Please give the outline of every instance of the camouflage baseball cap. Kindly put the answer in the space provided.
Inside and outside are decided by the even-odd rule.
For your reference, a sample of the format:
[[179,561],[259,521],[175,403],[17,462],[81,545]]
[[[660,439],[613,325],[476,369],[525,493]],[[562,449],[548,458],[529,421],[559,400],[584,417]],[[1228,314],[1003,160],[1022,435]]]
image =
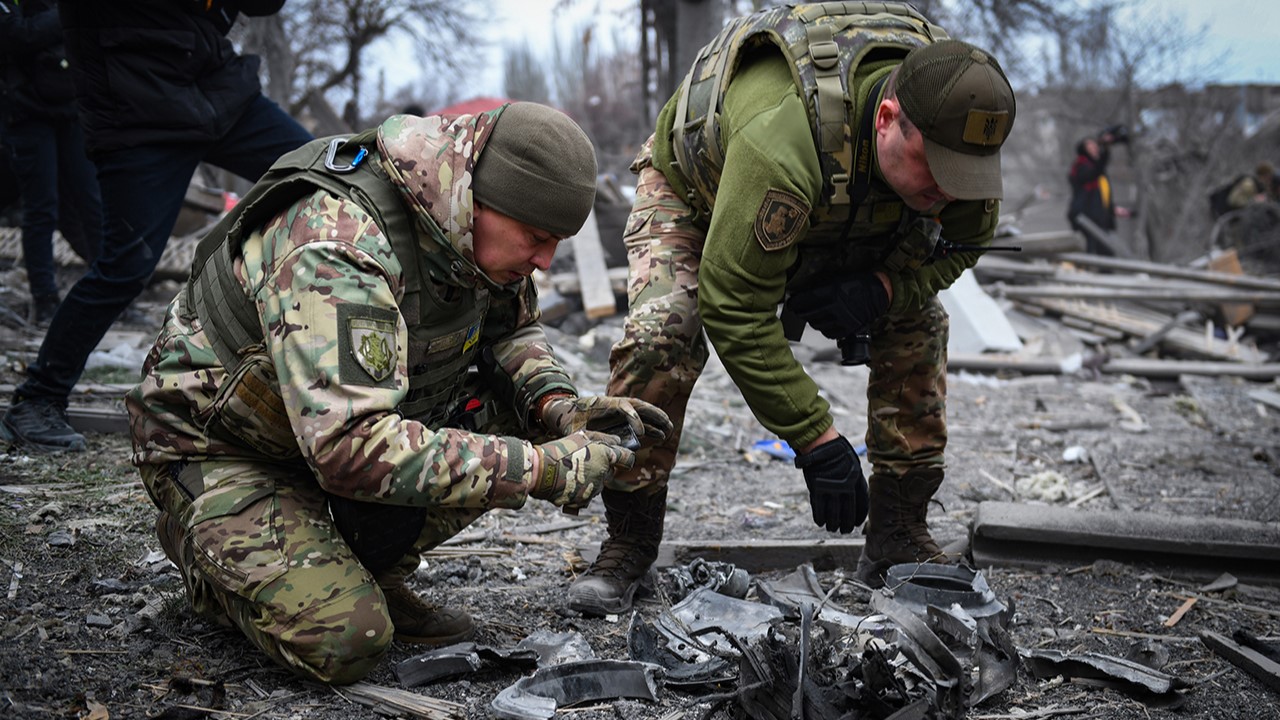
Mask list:
[[1016,110],[1014,94],[1003,71],[995,59],[979,48],[959,40],[945,40],[912,50],[898,71],[896,91],[902,110],[923,135],[928,165],[938,185],[946,193],[960,200],[1003,198],[999,152],[1013,125]]
[[480,155],[474,174],[473,195],[476,200],[507,216],[562,237],[574,235],[580,230],[593,206],[597,168],[593,145],[582,129],[563,113],[547,106],[530,102],[515,102],[504,109]]

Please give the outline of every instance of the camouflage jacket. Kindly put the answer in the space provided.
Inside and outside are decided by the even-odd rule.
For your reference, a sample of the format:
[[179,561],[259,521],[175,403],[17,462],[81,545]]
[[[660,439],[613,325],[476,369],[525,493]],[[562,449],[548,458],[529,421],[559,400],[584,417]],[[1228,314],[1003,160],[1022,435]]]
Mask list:
[[[401,258],[361,204],[321,190],[303,197],[247,236],[233,267],[236,277],[255,302],[264,340],[231,372],[222,364],[183,292],[171,304],[162,330],[144,365],[142,381],[128,395],[136,464],[159,464],[175,460],[250,459],[306,463],[325,490],[346,497],[414,506],[519,507],[525,500],[524,476],[532,464],[532,447],[521,439],[480,434],[441,426],[442,414],[468,367],[489,358],[519,416],[526,419],[540,397],[551,391],[574,391],[571,381],[555,359],[538,321],[537,299],[530,281],[498,287],[477,268],[473,257],[471,174],[500,110],[458,118],[395,116],[380,126],[371,160],[400,193],[416,221],[417,258]],[[424,285],[417,300],[406,299],[406,262],[419,262]],[[429,397],[440,400],[414,414],[404,412],[411,398]]]

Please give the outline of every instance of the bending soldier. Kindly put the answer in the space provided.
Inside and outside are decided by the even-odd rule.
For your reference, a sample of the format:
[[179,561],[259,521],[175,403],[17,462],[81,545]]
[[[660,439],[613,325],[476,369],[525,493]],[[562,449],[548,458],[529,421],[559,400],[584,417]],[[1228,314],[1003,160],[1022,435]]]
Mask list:
[[639,400],[579,397],[542,331],[530,272],[548,267],[559,240],[580,230],[594,201],[596,162],[589,138],[562,113],[534,103],[517,103],[472,116],[395,117],[357,136],[317,140],[282,158],[199,246],[190,282],[169,307],[164,327],[145,363],[143,380],[128,396],[136,463],[160,514],[156,528],[166,554],[181,570],[192,605],[200,615],[232,623],[278,663],[304,677],[337,684],[357,681],[374,667],[393,640],[441,645],[470,637],[474,624],[466,612],[430,606],[404,583],[423,552],[454,535],[490,508],[520,508],[530,495],[566,507],[582,506],[635,457],[619,438],[594,429],[626,425],[638,435],[661,440],[670,427],[664,414]]
[[[687,400],[708,356],[708,338],[757,419],[797,450],[816,524],[849,534],[870,514],[858,576],[874,583],[891,563],[943,559],[926,525],[927,505],[944,478],[946,314],[935,296],[976,260],[976,253],[958,253],[934,260],[939,225],[947,240],[964,245],[986,245],[994,234],[1002,192],[999,151],[1015,120],[1014,95],[996,59],[974,46],[953,40],[905,3],[870,3],[877,14],[841,14],[841,4],[784,6],[736,19],[703,50],[683,85],[660,112],[656,130],[633,164],[639,183],[625,238],[631,273],[624,337],[612,348],[609,396],[644,399],[667,411],[677,429],[662,442],[638,453],[635,467],[618,478],[626,487],[603,490],[609,530],[595,564],[569,588],[569,607],[588,614],[618,613],[630,607],[638,583],[654,560],[662,537],[668,479],[676,457]],[[791,353],[776,308],[785,300],[787,309],[830,338],[870,337],[867,438],[872,472],[869,488],[852,445],[835,428],[828,404]]]

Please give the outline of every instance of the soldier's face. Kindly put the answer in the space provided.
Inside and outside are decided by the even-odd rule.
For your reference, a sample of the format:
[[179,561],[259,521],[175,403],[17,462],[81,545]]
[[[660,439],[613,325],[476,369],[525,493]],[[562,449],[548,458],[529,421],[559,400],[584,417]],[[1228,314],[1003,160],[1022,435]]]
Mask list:
[[494,282],[504,285],[512,283],[530,275],[535,269],[548,270],[556,249],[562,238],[514,219],[478,203],[475,207],[473,252],[477,266]]
[[882,101],[876,115],[877,156],[881,172],[885,180],[909,208],[918,211],[935,211],[954,198],[941,190],[929,168],[925,153],[923,137],[916,127],[901,121],[903,117],[896,99]]

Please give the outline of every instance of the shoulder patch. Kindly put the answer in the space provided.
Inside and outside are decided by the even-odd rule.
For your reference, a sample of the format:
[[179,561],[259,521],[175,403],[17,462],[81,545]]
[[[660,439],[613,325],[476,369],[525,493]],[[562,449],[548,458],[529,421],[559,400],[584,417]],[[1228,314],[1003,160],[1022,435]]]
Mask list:
[[399,359],[396,339],[398,322],[397,313],[393,310],[366,305],[352,304],[338,305],[339,339],[339,379],[343,384],[378,387],[394,387],[394,373]]
[[772,188],[765,195],[758,210],[754,225],[754,232],[757,240],[765,251],[771,252],[787,248],[798,240],[804,228],[809,211],[808,203],[794,194]]

